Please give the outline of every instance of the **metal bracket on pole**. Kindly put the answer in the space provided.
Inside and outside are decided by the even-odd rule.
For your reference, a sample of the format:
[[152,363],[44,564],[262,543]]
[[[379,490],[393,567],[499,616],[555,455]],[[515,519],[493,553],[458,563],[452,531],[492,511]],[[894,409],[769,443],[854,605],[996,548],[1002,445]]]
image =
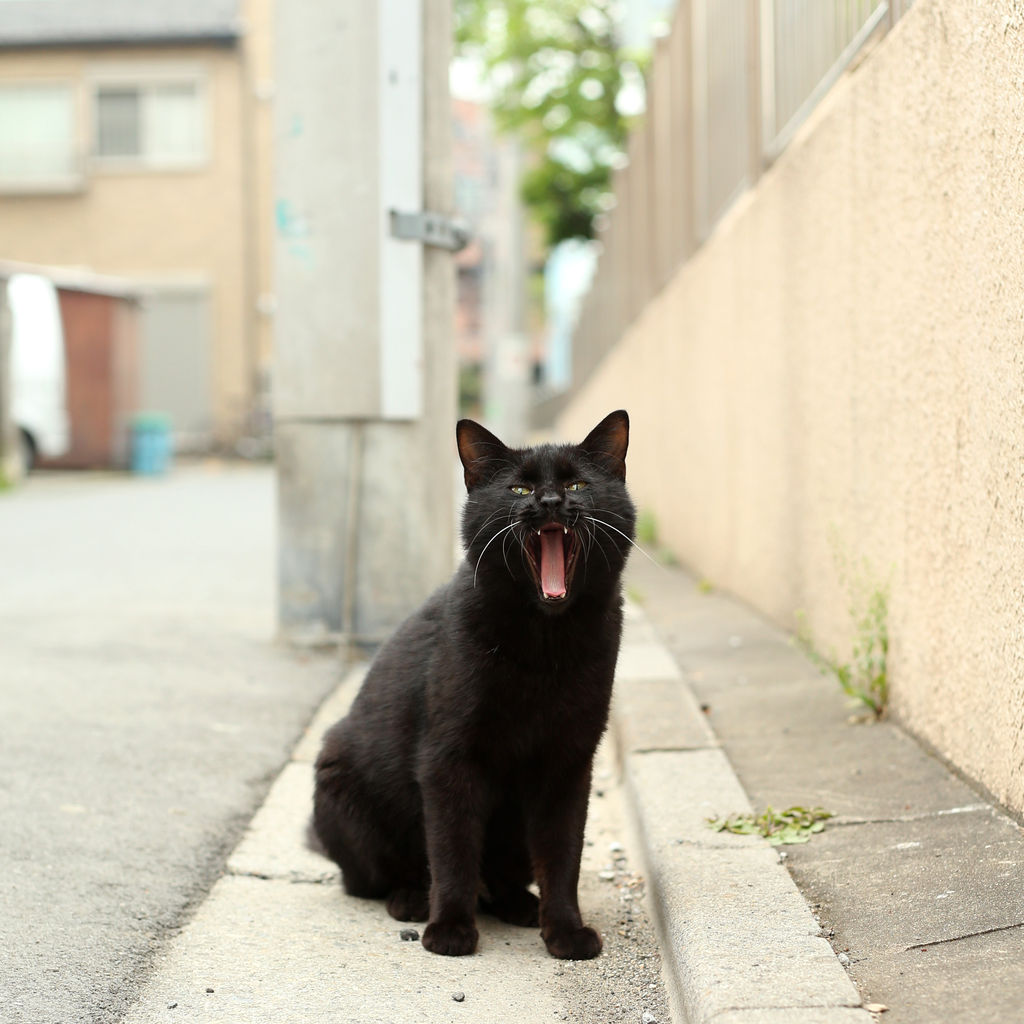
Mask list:
[[428,212],[404,212],[392,209],[390,213],[390,228],[392,237],[403,240],[419,241],[426,244],[454,251],[462,250],[469,242],[471,236],[468,226],[463,222],[443,214]]

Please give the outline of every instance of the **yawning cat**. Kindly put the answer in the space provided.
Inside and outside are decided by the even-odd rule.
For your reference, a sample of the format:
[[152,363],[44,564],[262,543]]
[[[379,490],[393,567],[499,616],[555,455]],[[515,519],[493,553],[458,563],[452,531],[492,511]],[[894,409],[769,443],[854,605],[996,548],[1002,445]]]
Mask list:
[[[313,828],[327,854],[339,864],[346,893],[386,899],[388,912],[399,920],[426,920],[422,944],[435,953],[466,956],[477,948],[476,909],[521,926],[538,926],[553,957],[587,959],[601,952],[601,936],[581,921],[577,890],[593,756],[606,724],[622,625],[620,577],[634,533],[635,510],[624,486],[629,417],[619,410],[606,417],[580,445],[546,445],[514,451],[473,420],[459,421],[456,434],[468,495],[461,528],[467,556],[453,578],[402,625],[378,653],[348,715],[328,731],[316,767]],[[536,880],[540,899],[528,888]]]

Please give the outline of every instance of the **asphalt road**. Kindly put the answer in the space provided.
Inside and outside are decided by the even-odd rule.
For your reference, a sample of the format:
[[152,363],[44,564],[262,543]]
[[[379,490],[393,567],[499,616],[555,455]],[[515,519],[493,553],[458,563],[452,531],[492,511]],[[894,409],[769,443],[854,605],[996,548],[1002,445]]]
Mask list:
[[7,1024],[77,1024],[120,1020],[137,996],[153,957],[180,928],[223,870],[224,862],[319,703],[341,677],[335,659],[299,656],[274,645],[273,476],[267,467],[229,467],[211,463],[181,468],[161,480],[69,474],[35,477],[17,491],[0,494],[0,1020]]

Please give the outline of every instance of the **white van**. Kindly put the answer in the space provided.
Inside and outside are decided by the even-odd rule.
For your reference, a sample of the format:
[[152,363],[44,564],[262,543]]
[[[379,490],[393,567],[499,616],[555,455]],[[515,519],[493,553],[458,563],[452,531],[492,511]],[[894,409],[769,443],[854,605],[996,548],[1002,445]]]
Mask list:
[[67,410],[64,336],[56,288],[52,281],[42,276],[28,273],[15,273],[6,281],[7,301],[11,320],[10,375],[11,415],[19,448],[16,452],[23,472],[27,472],[38,456],[57,457],[67,452],[69,445],[69,419]]

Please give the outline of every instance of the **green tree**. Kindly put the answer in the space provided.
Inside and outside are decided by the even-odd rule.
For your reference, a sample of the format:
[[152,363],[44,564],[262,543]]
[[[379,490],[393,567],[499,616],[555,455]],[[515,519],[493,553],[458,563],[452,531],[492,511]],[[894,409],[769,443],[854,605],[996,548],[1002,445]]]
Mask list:
[[642,95],[643,81],[639,62],[623,52],[616,41],[615,0],[455,0],[457,52],[480,61],[491,96],[489,104],[499,130],[517,134],[528,153],[528,167],[521,185],[523,201],[544,227],[549,246],[569,238],[593,238],[595,217],[608,206],[612,168],[621,160],[630,122],[629,99]]

